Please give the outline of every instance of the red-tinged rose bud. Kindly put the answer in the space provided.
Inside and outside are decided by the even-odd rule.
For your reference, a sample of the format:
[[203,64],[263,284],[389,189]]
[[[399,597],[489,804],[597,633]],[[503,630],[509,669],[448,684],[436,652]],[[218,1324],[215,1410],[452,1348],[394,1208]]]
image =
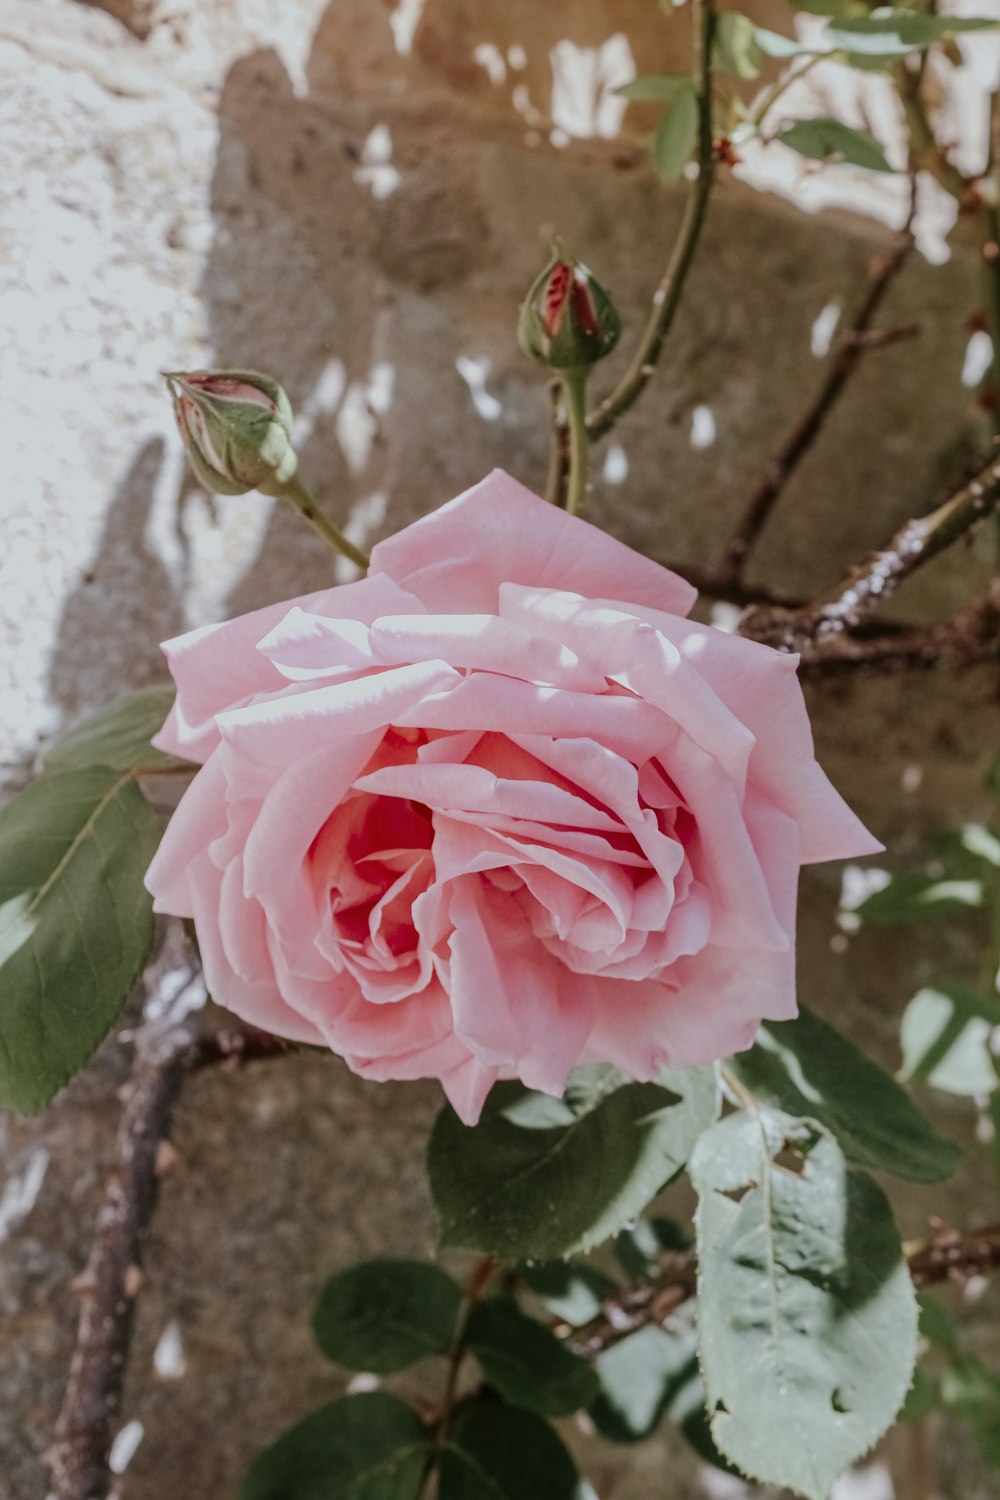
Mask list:
[[282,386],[261,373],[249,371],[201,371],[166,374],[176,418],[193,471],[204,486],[215,493],[238,495],[255,489],[267,494],[280,494],[297,470],[297,459],[291,444],[292,410]]
[[586,369],[606,355],[617,343],[621,329],[619,316],[609,296],[588,270],[557,243],[552,259],[534,283],[521,308],[518,330],[519,343],[523,351],[555,370]]

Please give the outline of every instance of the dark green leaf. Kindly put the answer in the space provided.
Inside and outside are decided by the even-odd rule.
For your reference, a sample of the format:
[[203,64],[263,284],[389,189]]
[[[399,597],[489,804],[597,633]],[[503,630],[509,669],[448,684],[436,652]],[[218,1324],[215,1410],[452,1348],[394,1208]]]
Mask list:
[[84,1065],[114,1023],[148,953],[152,931],[152,906],[141,880],[159,842],[160,822],[135,785],[107,768],[95,767],[42,778],[29,786],[0,811],[0,1105],[26,1111],[40,1108]]
[[716,72],[731,74],[747,81],[759,77],[763,61],[762,49],[758,41],[756,25],[746,16],[734,11],[726,11],[717,16],[713,57],[713,65]]
[[885,55],[903,55],[909,52],[923,49],[944,38],[968,31],[996,30],[1000,24],[997,19],[930,15],[901,10],[892,14],[839,19],[826,29],[826,41],[860,54]]
[[913,1383],[897,1418],[900,1423],[921,1421],[929,1415],[941,1402],[940,1382],[930,1377],[918,1364],[914,1372]]
[[534,1125],[531,1104],[543,1098],[513,1084],[494,1087],[477,1127],[465,1128],[448,1107],[438,1116],[429,1145],[429,1169],[432,1194],[441,1222],[442,1244],[482,1250],[508,1260],[553,1260],[586,1250],[610,1237],[638,1214],[662,1186],[682,1169],[697,1138],[717,1114],[716,1086],[712,1069],[664,1070],[658,1084],[626,1084],[605,1097],[593,1108],[577,1118],[562,1104],[562,1123],[544,1124],[553,1114],[547,1108]]
[[[867,1175],[849,1170],[834,1139],[775,1110],[731,1114],[701,1137],[688,1168],[698,1192],[699,1340],[713,1435],[721,1452],[752,1478],[794,1488],[811,1500],[826,1500],[833,1481],[889,1427],[909,1389],[916,1357],[917,1304],[886,1196]],[[798,1156],[798,1167],[784,1164],[791,1146]]]
[[467,1406],[455,1420],[441,1462],[439,1500],[580,1500],[578,1471],[560,1439],[547,1423],[527,1411],[495,1402]]
[[944,1404],[957,1413],[970,1428],[986,1461],[991,1467],[1000,1468],[1000,1373],[989,1370],[981,1361],[971,1356],[964,1356],[955,1360],[941,1379],[941,1393]]
[[937,1182],[951,1174],[961,1153],[958,1147],[937,1134],[900,1085],[847,1038],[803,1007],[796,1020],[764,1025],[752,1050],[732,1058],[728,1065],[757,1099],[797,1117],[813,1119],[833,1133],[849,1161],[921,1182]]
[[983,883],[977,879],[956,879],[916,872],[907,872],[896,876],[884,889],[874,893],[858,906],[856,915],[866,924],[877,925],[924,920],[929,917],[948,916],[983,904]]
[[919,1330],[921,1337],[928,1343],[943,1350],[953,1351],[956,1347],[956,1335],[953,1320],[947,1308],[937,1297],[926,1291],[918,1292],[919,1320]]
[[338,1400],[316,1411],[287,1432],[255,1461],[240,1489],[240,1500],[418,1500],[430,1454],[429,1436],[415,1413],[396,1397],[383,1393],[366,1393]]
[[822,117],[798,122],[780,133],[776,138],[785,145],[810,159],[843,162],[873,171],[893,172],[880,144],[866,131],[852,129],[836,119]]
[[676,89],[672,102],[665,111],[651,141],[651,154],[658,174],[663,182],[672,182],[680,178],[696,147],[698,136],[698,96],[692,85]]
[[1000,1002],[959,983],[946,982],[922,990],[911,1000],[903,1016],[900,1035],[903,1058],[903,1076],[923,1080],[944,1091],[967,1096],[989,1093],[1000,1083],[991,1050],[991,1040],[994,1030],[1000,1023]]
[[364,1262],[331,1277],[322,1289],[313,1316],[312,1328],[321,1350],[328,1358],[351,1369],[383,1374],[400,1370],[430,1355],[445,1353],[453,1342],[462,1298],[457,1284],[437,1266],[421,1262],[383,1259]]
[[962,847],[976,858],[995,867],[1000,867],[1000,838],[981,824],[969,823],[962,826],[959,832]]
[[187,764],[151,747],[149,740],[163,725],[174,699],[174,691],[168,688],[149,688],[120,696],[104,706],[58,739],[45,755],[46,770],[57,771],[100,765],[126,772],[141,766],[154,769]]
[[566,1416],[588,1404],[596,1392],[598,1382],[591,1368],[552,1333],[509,1301],[493,1299],[476,1304],[470,1314],[465,1329],[465,1341],[477,1360],[488,1383],[511,1403],[549,1417]]
[[688,75],[642,75],[618,88],[614,91],[634,102],[658,102],[672,99],[680,89],[693,89],[693,79]]
[[525,1264],[519,1267],[517,1273],[527,1289],[556,1317],[573,1327],[581,1326],[597,1316],[605,1299],[614,1294],[619,1289],[612,1279],[586,1264],[576,1261],[555,1261],[537,1265]]
[[673,1219],[657,1216],[639,1220],[616,1236],[613,1246],[614,1252],[624,1272],[632,1280],[653,1275],[658,1270],[661,1252],[681,1252],[690,1248],[690,1237],[686,1228]]

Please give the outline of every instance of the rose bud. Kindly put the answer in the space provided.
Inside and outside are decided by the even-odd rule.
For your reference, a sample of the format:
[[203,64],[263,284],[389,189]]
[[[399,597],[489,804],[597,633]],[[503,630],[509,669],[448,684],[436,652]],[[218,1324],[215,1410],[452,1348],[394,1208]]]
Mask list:
[[297,458],[291,444],[292,408],[282,387],[265,375],[251,371],[200,371],[165,375],[171,393],[176,419],[194,474],[207,489],[219,494],[238,495],[255,489],[270,495],[280,494],[297,469]]
[[620,337],[621,323],[615,306],[601,285],[583,265],[557,243],[552,259],[532,286],[521,308],[518,330],[519,345],[525,353],[554,369],[577,369],[591,366],[611,351]]

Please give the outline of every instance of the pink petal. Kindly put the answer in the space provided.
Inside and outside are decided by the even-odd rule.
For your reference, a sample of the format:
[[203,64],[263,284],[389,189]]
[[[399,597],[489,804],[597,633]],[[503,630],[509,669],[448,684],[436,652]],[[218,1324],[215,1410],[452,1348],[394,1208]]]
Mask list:
[[313,614],[368,623],[389,608],[414,607],[388,579],[365,579],[354,583],[322,590],[288,601],[283,601],[215,625],[205,626],[163,643],[162,648],[177,686],[177,698],[165,725],[153,741],[160,750],[203,762],[219,740],[214,723],[215,715],[244,702],[257,693],[279,690],[286,681],[256,647],[296,607]]
[[501,470],[494,470],[487,478],[441,508],[375,547],[372,556],[372,574],[386,573],[436,612],[497,612],[499,585],[510,582],[543,588],[562,588],[686,614],[694,603],[696,591],[681,578],[635,552],[593,526],[540,499]]

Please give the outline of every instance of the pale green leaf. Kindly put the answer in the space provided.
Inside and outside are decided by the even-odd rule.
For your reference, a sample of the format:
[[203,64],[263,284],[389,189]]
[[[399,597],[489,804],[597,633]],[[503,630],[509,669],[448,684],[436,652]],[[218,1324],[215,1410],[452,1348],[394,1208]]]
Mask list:
[[659,102],[673,99],[679,90],[691,90],[694,85],[690,75],[652,75],[641,75],[616,89],[616,93],[634,102]]
[[998,29],[1000,22],[993,18],[942,16],[899,10],[839,19],[828,27],[825,36],[827,42],[858,54],[885,55],[900,55],[926,48],[936,42],[963,32],[990,31]]
[[755,24],[746,16],[736,11],[725,11],[718,15],[715,30],[715,38],[713,52],[713,66],[716,72],[732,74],[744,80],[752,80],[759,76],[763,62],[762,51]]
[[[877,1440],[896,1416],[910,1387],[916,1355],[918,1305],[885,1195],[867,1175],[849,1169],[833,1138],[774,1110],[732,1114],[705,1133],[695,1149],[689,1169],[698,1193],[699,1339],[713,1435],[722,1453],[754,1480],[788,1486],[813,1500],[826,1500],[835,1478]],[[798,1150],[798,1163],[787,1161],[789,1144]]]
[[141,881],[160,839],[160,822],[135,785],[113,770],[97,766],[46,777],[31,784],[0,811],[0,1104],[24,1111],[40,1109],[82,1067],[111,1028],[148,955],[152,931],[152,905]]
[[598,1315],[603,1302],[618,1290],[617,1284],[609,1277],[583,1262],[559,1260],[542,1264],[523,1264],[517,1268],[517,1275],[528,1291],[542,1303],[552,1315],[572,1327],[579,1327]]
[[764,1025],[752,1050],[733,1057],[728,1065],[757,1100],[797,1117],[815,1119],[835,1136],[849,1161],[921,1182],[937,1182],[951,1174],[961,1154],[958,1147],[939,1135],[898,1083],[847,1038],[803,1007],[795,1020]]
[[699,122],[698,113],[698,96],[692,85],[675,91],[672,102],[665,111],[651,141],[651,154],[658,174],[662,181],[671,182],[679,179],[693,154],[697,143]]
[[386,1393],[372,1392],[343,1398],[319,1409],[287,1432],[256,1460],[240,1487],[239,1500],[418,1500],[431,1454],[430,1436],[414,1411],[397,1398]]
[[600,1389],[588,1412],[601,1436],[613,1442],[625,1444],[642,1441],[652,1433],[678,1394],[697,1374],[697,1341],[693,1325],[677,1333],[668,1333],[655,1326],[647,1326],[610,1347],[596,1358],[595,1369]]
[[879,172],[893,172],[881,146],[869,132],[853,129],[833,118],[821,117],[797,122],[780,133],[776,139],[805,157],[826,162],[841,162]]
[[[429,1168],[432,1193],[440,1219],[442,1244],[481,1250],[509,1260],[555,1260],[590,1248],[611,1236],[639,1214],[654,1195],[683,1168],[696,1139],[717,1114],[717,1092],[712,1069],[664,1070],[656,1084],[626,1084],[603,1096],[590,1090],[593,1106],[576,1116],[564,1105],[510,1083],[494,1087],[477,1127],[465,1128],[449,1107],[438,1116],[429,1145]],[[579,1086],[571,1074],[567,1095],[580,1100]]]
[[969,1096],[988,1093],[997,1088],[1000,1081],[991,1053],[991,1038],[996,1027],[1000,1026],[1000,1002],[959,983],[942,983],[921,990],[910,1002],[902,1019],[900,1037],[903,1056],[903,1077],[926,1081],[945,1092]]

